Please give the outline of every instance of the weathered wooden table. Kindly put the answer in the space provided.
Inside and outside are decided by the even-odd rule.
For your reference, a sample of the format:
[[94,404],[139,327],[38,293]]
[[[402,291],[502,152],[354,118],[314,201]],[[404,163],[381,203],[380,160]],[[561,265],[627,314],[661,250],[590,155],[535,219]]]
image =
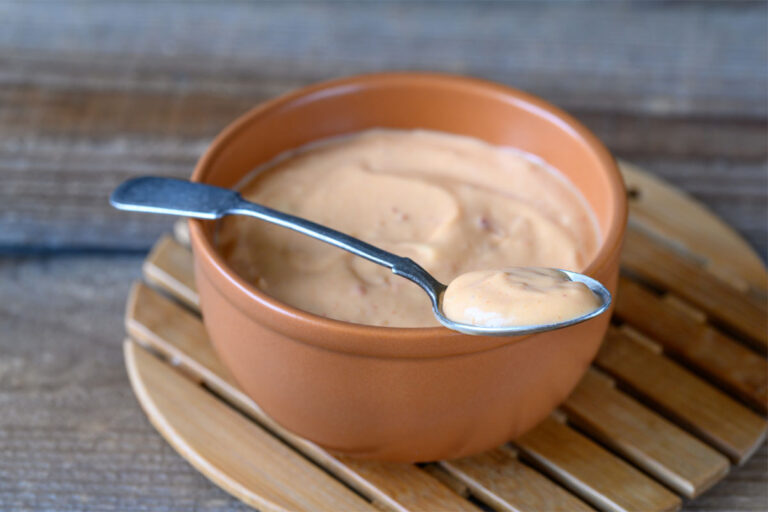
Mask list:
[[[763,256],[768,248],[767,227],[768,8],[765,2],[642,3],[358,2],[324,1],[190,4],[130,2],[0,2],[0,285],[0,510],[243,510],[247,508],[212,485],[173,452],[147,422],[128,386],[121,350],[124,297],[148,247],[171,224],[166,219],[112,212],[105,201],[109,191],[122,179],[142,172],[186,176],[210,140],[228,121],[257,102],[295,86],[338,75],[394,68],[442,70],[486,77],[529,90],[565,107],[596,131],[618,156],[642,165],[703,201],[744,234]],[[754,458],[685,510],[765,510],[768,506],[768,451],[764,444]]]

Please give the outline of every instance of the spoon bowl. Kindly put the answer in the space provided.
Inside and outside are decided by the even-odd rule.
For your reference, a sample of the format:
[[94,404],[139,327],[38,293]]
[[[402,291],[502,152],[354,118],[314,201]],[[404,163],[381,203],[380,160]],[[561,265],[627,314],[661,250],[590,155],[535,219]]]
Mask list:
[[612,300],[611,294],[603,284],[588,276],[576,272],[559,269],[555,269],[567,276],[570,281],[584,283],[598,299],[599,303],[598,307],[587,313],[579,316],[557,322],[541,324],[518,325],[499,327],[488,327],[469,324],[452,321],[443,314],[441,299],[436,305],[433,301],[433,311],[438,321],[445,327],[465,334],[491,336],[519,336],[559,329],[580,323],[596,317],[608,310]]

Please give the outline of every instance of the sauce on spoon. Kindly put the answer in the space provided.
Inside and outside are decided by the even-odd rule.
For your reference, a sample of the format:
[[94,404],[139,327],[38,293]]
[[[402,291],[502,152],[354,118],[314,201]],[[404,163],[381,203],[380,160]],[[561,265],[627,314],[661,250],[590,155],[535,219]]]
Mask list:
[[566,274],[556,269],[529,267],[519,267],[500,270],[484,270],[465,273],[451,281],[443,295],[442,310],[445,316],[455,322],[486,327],[498,327],[521,326],[562,322],[585,315],[601,306],[601,301],[585,284],[570,280]]

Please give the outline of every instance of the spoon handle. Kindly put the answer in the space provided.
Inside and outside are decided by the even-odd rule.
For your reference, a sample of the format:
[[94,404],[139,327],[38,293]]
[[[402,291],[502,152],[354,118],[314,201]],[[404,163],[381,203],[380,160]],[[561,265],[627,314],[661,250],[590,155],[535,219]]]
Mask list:
[[175,215],[205,219],[217,219],[230,214],[250,216],[288,228],[340,248],[378,264],[391,269],[393,273],[413,281],[427,291],[435,304],[445,286],[438,282],[425,270],[409,258],[399,256],[326,226],[258,204],[247,201],[237,192],[229,189],[179,179],[156,177],[139,177],[127,181],[118,186],[110,197],[110,203],[118,209]]

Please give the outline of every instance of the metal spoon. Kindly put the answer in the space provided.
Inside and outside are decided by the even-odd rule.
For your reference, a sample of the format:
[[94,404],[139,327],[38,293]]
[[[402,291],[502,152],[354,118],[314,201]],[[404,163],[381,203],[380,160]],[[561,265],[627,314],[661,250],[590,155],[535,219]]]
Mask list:
[[140,177],[124,182],[115,189],[110,198],[110,203],[115,207],[122,210],[165,214],[204,219],[217,219],[227,215],[244,215],[253,217],[294,230],[345,250],[388,268],[395,274],[410,280],[420,286],[429,296],[435,316],[441,324],[450,329],[471,335],[502,336],[517,336],[558,329],[579,323],[595,317],[607,310],[611,301],[610,292],[599,282],[583,274],[562,270],[570,280],[584,283],[599,298],[600,306],[587,314],[561,322],[520,326],[488,327],[455,322],[444,316],[441,306],[441,299],[446,286],[438,281],[419,265],[409,258],[398,256],[328,227],[245,200],[238,192],[228,189],[176,179],[157,177]]

